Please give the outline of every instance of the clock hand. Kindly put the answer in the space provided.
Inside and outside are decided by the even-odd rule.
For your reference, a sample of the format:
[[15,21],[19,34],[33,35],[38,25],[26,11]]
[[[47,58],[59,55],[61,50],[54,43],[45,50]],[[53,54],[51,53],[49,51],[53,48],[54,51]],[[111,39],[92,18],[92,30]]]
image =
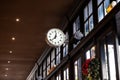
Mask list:
[[56,39],[57,35],[56,31],[55,30],[55,35],[53,39],[50,40]]

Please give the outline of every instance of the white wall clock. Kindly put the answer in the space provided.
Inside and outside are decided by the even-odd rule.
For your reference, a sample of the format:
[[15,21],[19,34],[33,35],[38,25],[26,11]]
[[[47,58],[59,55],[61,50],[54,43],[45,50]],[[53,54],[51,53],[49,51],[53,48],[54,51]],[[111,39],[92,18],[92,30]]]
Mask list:
[[62,45],[65,41],[66,39],[65,35],[62,30],[61,30],[57,28],[54,28],[50,29],[47,33],[46,40],[49,45],[53,47],[57,47]]

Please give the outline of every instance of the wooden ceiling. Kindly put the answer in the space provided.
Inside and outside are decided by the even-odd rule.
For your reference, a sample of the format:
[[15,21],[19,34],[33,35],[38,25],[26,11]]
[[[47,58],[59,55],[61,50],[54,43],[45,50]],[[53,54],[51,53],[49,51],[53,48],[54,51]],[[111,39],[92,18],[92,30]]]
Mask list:
[[[70,11],[75,3],[73,0],[0,0],[0,80],[26,80],[26,79],[33,67],[35,63],[38,59],[40,56],[48,46],[45,41],[46,32],[51,28],[56,27],[61,27],[62,24],[66,14]],[[16,19],[16,18],[18,18],[21,20],[17,22]],[[15,40],[12,40],[12,37],[15,37]],[[12,51],[12,53],[9,52]],[[10,61],[10,63],[7,62]]]

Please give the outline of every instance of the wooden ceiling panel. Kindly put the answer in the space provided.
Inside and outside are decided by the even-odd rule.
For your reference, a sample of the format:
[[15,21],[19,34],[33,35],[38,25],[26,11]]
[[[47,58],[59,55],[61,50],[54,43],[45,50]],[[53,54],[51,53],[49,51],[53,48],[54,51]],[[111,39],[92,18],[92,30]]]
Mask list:
[[[26,79],[34,65],[40,56],[48,46],[45,41],[45,37],[47,32],[50,28],[57,27],[61,26],[66,14],[71,10],[71,8],[74,4],[73,0],[49,0],[51,1],[45,0],[0,0],[0,75],[0,80],[26,80]],[[16,18],[18,18],[21,20],[18,22],[16,22]],[[11,37],[15,37],[15,39],[16,40],[12,41]],[[12,51],[12,53],[8,52],[11,51]],[[11,61],[9,64],[8,61]],[[8,70],[5,69],[8,68]]]

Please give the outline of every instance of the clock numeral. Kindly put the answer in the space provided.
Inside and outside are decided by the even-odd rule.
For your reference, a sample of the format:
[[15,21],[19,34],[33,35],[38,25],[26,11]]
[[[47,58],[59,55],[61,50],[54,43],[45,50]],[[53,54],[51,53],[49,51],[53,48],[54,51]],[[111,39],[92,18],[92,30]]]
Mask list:
[[49,33],[50,35],[52,34],[50,33]]

